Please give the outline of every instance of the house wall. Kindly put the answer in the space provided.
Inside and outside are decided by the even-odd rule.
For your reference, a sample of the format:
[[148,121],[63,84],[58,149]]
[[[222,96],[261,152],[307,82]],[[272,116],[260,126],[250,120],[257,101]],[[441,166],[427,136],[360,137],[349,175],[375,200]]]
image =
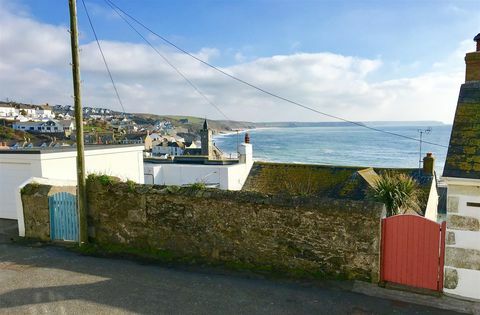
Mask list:
[[437,189],[437,183],[436,179],[433,179],[431,185],[427,203],[425,210],[425,214],[424,217],[430,220],[435,221],[439,221],[438,215],[438,211],[439,195]]
[[[328,278],[345,278],[378,281],[380,223],[384,210],[383,205],[369,202],[309,197],[290,198],[280,194],[274,196],[242,191],[224,191],[216,189],[199,189],[158,186],[132,185],[125,183],[114,183],[103,185],[99,180],[91,179],[88,183],[88,220],[91,242],[105,248],[135,253],[149,257],[168,257],[185,261],[217,263],[298,275],[307,275]],[[24,190],[22,197],[25,202],[25,218],[32,217],[26,213],[46,213],[37,207],[46,207],[45,203],[38,200],[39,195],[46,194],[39,185]],[[27,228],[36,228],[37,224],[24,223]],[[31,198],[37,198],[35,202],[27,202]],[[27,231],[27,235],[33,235],[35,231]]]
[[467,202],[480,203],[480,180],[466,180],[447,178],[448,191],[447,192],[447,230],[446,245],[445,268],[445,292],[451,294],[471,299],[480,300],[480,291],[479,287],[480,281],[480,207],[467,206]]
[[15,197],[17,187],[26,180],[31,177],[41,177],[41,168],[40,161],[36,159],[36,155],[24,155],[20,158],[16,155],[10,155],[0,154],[0,218],[7,219],[17,219],[17,201]]
[[[118,177],[123,180],[129,179],[139,183],[144,183],[143,168],[143,145],[136,147],[112,148],[96,150],[89,150],[85,151],[85,166],[87,174],[103,174]],[[76,179],[76,152],[57,152],[59,153],[41,154],[42,175],[43,177],[55,179]]]
[[209,185],[215,185],[219,188],[225,190],[241,190],[248,176],[250,170],[253,163],[240,163],[232,165],[176,164],[161,164],[145,163],[145,177],[148,183],[152,183],[152,177],[155,185],[173,185],[180,186],[198,183],[203,183]]
[[180,186],[198,183],[202,183],[214,185],[223,190],[241,190],[248,176],[253,165],[252,150],[252,145],[243,143],[239,146],[240,158],[240,163],[231,165],[186,164],[174,163],[157,164],[151,163],[145,163],[145,175],[148,179],[150,184],[153,176],[153,183],[157,185],[173,185]]
[[[16,211],[17,206],[17,202],[15,198],[17,189],[20,184],[32,177],[40,177],[52,179],[67,180],[76,180],[76,151],[58,152],[54,152],[48,153],[0,153],[0,218],[13,219],[19,218]],[[105,174],[118,177],[124,180],[129,179],[139,183],[144,183],[143,168],[143,146],[137,146],[133,147],[116,147],[98,150],[85,150],[85,157],[86,173]]]

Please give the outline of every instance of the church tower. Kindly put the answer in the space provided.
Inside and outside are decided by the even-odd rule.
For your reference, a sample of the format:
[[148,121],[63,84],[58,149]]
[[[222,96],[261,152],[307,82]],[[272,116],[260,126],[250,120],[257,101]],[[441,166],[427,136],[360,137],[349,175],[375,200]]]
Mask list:
[[212,135],[212,131],[208,128],[208,124],[206,119],[205,119],[202,130],[200,131],[201,141],[201,155],[203,156],[207,156],[209,160],[213,159],[213,154]]

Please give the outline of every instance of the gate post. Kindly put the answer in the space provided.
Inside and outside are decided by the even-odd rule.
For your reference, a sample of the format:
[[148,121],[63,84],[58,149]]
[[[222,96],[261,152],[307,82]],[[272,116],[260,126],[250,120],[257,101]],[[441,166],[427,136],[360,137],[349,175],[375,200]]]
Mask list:
[[446,221],[443,221],[441,225],[440,244],[440,248],[439,267],[439,271],[438,288],[439,292],[443,292],[444,280],[444,270],[445,252],[446,232]]
[[384,285],[385,281],[384,280],[384,259],[385,245],[385,241],[386,223],[384,218],[382,219],[381,220],[381,237],[380,256],[380,285]]

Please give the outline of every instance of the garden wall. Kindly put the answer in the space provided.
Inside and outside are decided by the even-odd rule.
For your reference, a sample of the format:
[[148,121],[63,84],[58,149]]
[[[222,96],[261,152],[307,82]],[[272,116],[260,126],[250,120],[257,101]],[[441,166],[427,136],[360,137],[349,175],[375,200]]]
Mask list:
[[[383,205],[364,201],[325,199],[314,197],[291,197],[280,195],[263,195],[258,193],[143,185],[136,185],[132,183],[101,183],[97,179],[88,182],[89,230],[91,241],[103,247],[116,246],[123,248],[134,248],[136,252],[164,251],[175,257],[185,257],[211,263],[224,263],[236,266],[248,266],[261,269],[328,278],[344,278],[377,281],[379,269],[380,220],[383,214]],[[25,213],[34,211],[35,205],[27,202],[33,209],[24,208]],[[30,196],[22,196],[26,201]]]

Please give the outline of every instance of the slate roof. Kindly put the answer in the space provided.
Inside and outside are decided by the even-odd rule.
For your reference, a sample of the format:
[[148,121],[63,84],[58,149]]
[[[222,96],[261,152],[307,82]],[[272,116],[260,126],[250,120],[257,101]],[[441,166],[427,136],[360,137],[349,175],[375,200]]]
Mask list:
[[[366,167],[356,167],[336,166],[280,163],[259,162],[255,162],[245,183],[242,190],[250,191],[254,191],[267,194],[286,194],[296,195],[309,194],[338,199],[345,199],[362,200],[367,198],[367,190],[369,185],[365,179],[359,171],[365,175],[365,171]],[[421,201],[423,209],[426,205],[430,188],[435,177],[424,173],[418,169],[373,168],[372,170],[379,174],[386,171],[395,171],[407,174],[413,177],[418,183],[422,191]]]
[[461,87],[454,120],[443,176],[450,177],[473,179],[480,179],[480,80],[464,83]]

